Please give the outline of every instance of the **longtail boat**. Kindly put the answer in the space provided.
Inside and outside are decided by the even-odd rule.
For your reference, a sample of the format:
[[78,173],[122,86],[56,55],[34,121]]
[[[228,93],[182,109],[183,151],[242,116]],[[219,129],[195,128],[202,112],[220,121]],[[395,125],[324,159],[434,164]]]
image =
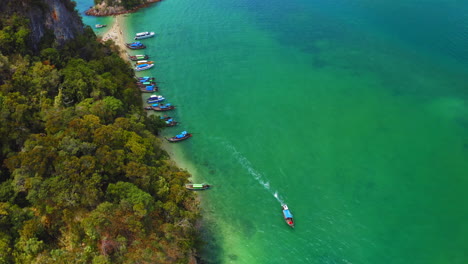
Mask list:
[[154,64],[154,61],[140,60],[138,60],[135,64],[135,66],[146,64]]
[[146,47],[145,45],[140,42],[135,42],[131,43],[126,43],[125,45],[127,48],[135,50],[140,49],[145,49]]
[[145,76],[143,77],[137,77],[137,81],[138,80],[141,82],[151,81],[155,81],[155,78],[153,77]]
[[143,87],[151,85],[154,85],[155,87],[156,83],[154,82],[137,82],[137,86],[139,87]]
[[175,109],[175,106],[171,105],[170,103],[166,103],[166,104],[161,103],[159,104],[153,104],[150,106],[145,107],[145,110],[152,110],[160,112],[167,111],[174,109]]
[[290,211],[287,205],[285,204],[283,204],[282,207],[283,216],[285,221],[290,227],[294,228],[294,223],[293,216]]
[[133,61],[144,60],[148,59],[150,57],[147,55],[129,55],[129,59]]
[[178,122],[173,120],[172,117],[161,117],[161,119],[163,119],[166,125],[166,127],[173,127],[177,125],[178,124],[180,123]]
[[186,131],[182,131],[181,133],[177,135],[170,138],[166,138],[168,141],[172,143],[182,141],[187,139],[193,136],[191,135],[193,134],[191,134]]
[[211,186],[207,184],[186,184],[185,187],[189,190],[205,190],[210,188]]
[[157,87],[153,85],[148,85],[150,86],[139,86],[140,91],[144,93],[148,93],[157,92],[158,90],[158,88]]

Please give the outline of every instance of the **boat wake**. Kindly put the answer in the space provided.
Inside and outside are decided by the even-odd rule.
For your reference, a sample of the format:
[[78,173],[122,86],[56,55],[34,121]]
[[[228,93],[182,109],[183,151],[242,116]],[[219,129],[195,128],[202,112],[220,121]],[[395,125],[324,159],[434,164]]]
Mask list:
[[273,191],[269,183],[262,174],[254,169],[250,161],[239,152],[235,147],[228,143],[224,143],[225,146],[229,149],[230,149],[233,156],[246,171],[261,185],[269,192],[271,193],[280,204],[284,204],[283,200],[279,195],[277,191]]

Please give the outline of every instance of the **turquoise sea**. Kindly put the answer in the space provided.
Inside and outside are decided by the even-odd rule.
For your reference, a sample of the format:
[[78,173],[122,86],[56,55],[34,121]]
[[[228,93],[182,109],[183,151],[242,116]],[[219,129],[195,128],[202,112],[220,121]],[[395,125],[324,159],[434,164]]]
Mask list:
[[[214,184],[214,189],[201,193],[204,222],[205,245],[201,255],[205,263],[274,264],[278,263],[349,264],[467,264],[468,258],[468,2],[455,0],[401,0],[391,1],[369,0],[293,0],[289,1],[237,0],[167,0],[127,16],[129,42],[134,32],[155,31],[158,37],[142,41],[149,46],[146,51],[157,66],[144,75],[155,75],[161,83],[161,94],[178,107],[171,115],[182,123],[179,127],[167,129],[163,135],[173,135],[183,130],[194,132],[194,137],[185,142],[168,146],[169,151],[181,166],[193,174],[194,181]],[[280,203],[287,203],[295,217],[296,229],[289,228],[282,219]],[[109,18],[83,17],[89,25],[107,22]],[[90,0],[80,0],[77,7],[82,11],[93,4]]]

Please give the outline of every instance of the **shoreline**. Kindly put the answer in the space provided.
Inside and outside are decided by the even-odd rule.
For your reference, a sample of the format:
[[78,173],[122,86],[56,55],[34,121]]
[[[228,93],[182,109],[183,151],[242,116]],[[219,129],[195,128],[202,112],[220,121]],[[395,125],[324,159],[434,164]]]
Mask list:
[[113,40],[115,44],[115,45],[119,47],[119,54],[121,58],[127,61],[129,61],[128,55],[126,49],[125,43],[124,36],[127,32],[128,31],[125,23],[125,19],[123,15],[116,15],[113,20],[112,25],[108,30],[103,33],[101,37],[101,41],[104,42],[108,40]]
[[[128,31],[125,22],[125,16],[121,15],[118,15],[113,18],[112,26],[107,29],[101,36],[101,41],[104,42],[108,40],[113,40],[115,44],[119,47],[120,52],[119,53],[120,57],[131,64],[132,62],[128,56],[129,54],[125,45],[125,41],[124,36]],[[181,153],[179,153],[167,143],[163,141],[162,147],[168,154],[178,167],[185,170],[190,173],[192,181],[197,179],[197,170],[195,165]],[[161,136],[162,140],[164,138]]]
[[105,16],[113,16],[131,13],[133,13],[139,10],[139,9],[147,7],[154,3],[160,2],[162,0],[147,0],[147,2],[143,4],[137,6],[129,10],[123,10],[123,7],[117,7],[117,9],[113,10],[109,10],[109,8],[115,8],[113,7],[103,7],[101,10],[95,7],[100,5],[96,5],[85,11],[85,15],[92,16],[102,17]]

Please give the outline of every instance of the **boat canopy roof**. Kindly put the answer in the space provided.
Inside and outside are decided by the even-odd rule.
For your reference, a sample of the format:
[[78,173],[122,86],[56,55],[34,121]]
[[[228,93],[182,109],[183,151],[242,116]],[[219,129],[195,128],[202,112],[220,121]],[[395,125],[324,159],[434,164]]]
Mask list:
[[136,33],[137,38],[139,36],[144,36],[149,34],[149,32],[139,32],[141,33]]
[[293,218],[293,217],[290,211],[288,210],[283,210],[283,213],[286,218]]
[[203,188],[203,184],[193,184],[192,186],[195,188]]

